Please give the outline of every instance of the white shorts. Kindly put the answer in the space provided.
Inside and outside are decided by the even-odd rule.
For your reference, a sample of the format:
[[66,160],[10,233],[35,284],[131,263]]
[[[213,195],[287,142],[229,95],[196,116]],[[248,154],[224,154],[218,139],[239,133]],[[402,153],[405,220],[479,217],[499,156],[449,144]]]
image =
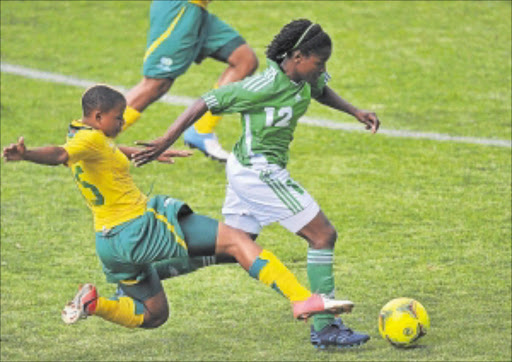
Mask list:
[[228,183],[222,213],[224,215],[226,224],[253,234],[259,234],[263,226],[274,222],[278,222],[291,232],[296,233],[309,223],[320,211],[319,206],[309,193],[298,183],[291,178],[289,172],[277,165],[266,163],[263,157],[261,164],[256,164],[250,167],[245,167],[239,163],[235,156],[231,154],[228,159],[226,169]]

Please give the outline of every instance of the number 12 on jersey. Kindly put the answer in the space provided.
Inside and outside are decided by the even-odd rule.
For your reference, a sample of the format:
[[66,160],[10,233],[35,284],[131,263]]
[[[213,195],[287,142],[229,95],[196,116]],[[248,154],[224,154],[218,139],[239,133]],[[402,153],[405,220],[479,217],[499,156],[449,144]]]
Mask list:
[[279,109],[277,113],[277,122],[274,117],[276,111],[275,107],[265,107],[264,109],[266,113],[266,127],[287,127],[290,125],[290,121],[293,115],[293,111],[291,106],[286,106]]

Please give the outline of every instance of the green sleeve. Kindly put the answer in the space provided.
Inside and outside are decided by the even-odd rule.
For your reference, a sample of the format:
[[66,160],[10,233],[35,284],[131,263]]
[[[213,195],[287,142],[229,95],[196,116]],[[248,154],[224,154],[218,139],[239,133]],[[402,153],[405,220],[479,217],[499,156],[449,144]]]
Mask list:
[[250,87],[250,81],[252,76],[241,81],[228,84],[205,93],[202,97],[205,101],[209,109],[213,114],[250,112],[251,110],[261,108],[261,104],[270,99],[274,95],[272,83],[268,83],[265,87],[255,90]]

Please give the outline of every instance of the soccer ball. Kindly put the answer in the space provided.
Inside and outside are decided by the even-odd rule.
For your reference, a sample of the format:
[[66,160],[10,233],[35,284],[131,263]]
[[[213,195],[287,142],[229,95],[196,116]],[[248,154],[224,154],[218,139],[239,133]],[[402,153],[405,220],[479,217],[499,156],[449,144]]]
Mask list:
[[396,347],[403,347],[411,345],[421,337],[425,335],[430,327],[430,321],[426,309],[416,300],[409,298],[397,298],[390,301],[381,309],[379,317],[379,331],[382,337]]

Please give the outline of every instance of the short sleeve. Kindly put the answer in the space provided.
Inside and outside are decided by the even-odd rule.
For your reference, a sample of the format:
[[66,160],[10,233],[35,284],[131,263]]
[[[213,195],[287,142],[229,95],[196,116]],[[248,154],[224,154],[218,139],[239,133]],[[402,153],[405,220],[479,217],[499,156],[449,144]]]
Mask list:
[[315,85],[311,85],[311,95],[313,98],[317,98],[323,94],[324,89],[331,77],[330,76],[327,72],[323,72],[319,77],[316,84]]
[[82,160],[89,160],[97,158],[99,156],[104,140],[100,133],[94,130],[80,130],[68,138],[67,142],[62,146],[68,154],[68,164],[72,164]]

